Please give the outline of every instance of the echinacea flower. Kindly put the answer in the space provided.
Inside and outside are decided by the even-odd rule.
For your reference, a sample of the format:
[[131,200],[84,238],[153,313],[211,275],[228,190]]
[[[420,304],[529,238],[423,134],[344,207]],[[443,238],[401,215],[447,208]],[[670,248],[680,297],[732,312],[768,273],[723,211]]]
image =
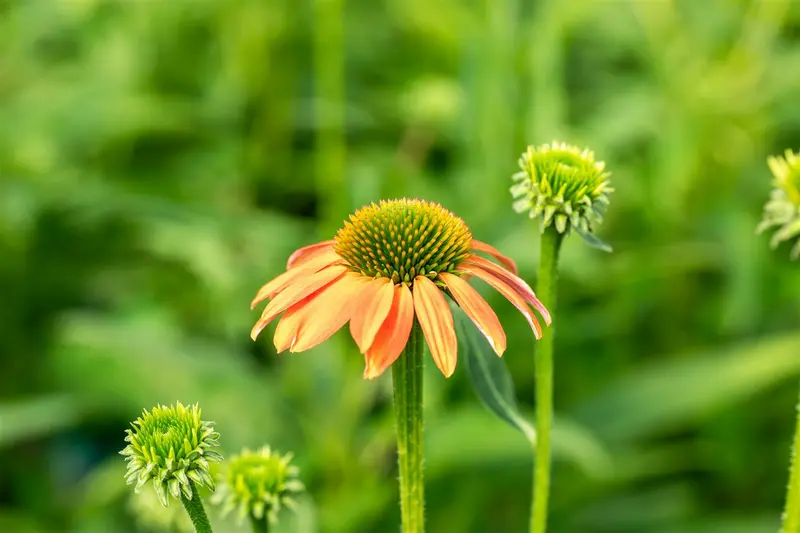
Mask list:
[[520,171],[512,176],[516,183],[510,188],[514,200],[513,209],[520,213],[527,212],[531,218],[540,218],[542,231],[553,223],[559,233],[568,234],[572,228],[592,244],[597,244],[595,239],[590,236],[594,229],[602,220],[604,210],[609,202],[608,194],[613,191],[608,180],[610,173],[606,171],[604,162],[595,160],[594,152],[563,143],[555,142],[537,147],[529,146],[519,159]]
[[[465,222],[438,204],[415,199],[397,199],[369,205],[355,212],[333,239],[301,248],[290,255],[286,271],[262,287],[250,306],[271,299],[250,334],[254,340],[269,323],[283,313],[273,337],[277,351],[301,352],[318,345],[349,322],[351,335],[365,358],[365,378],[371,379],[381,375],[400,355],[407,343],[415,318],[421,328],[435,363],[446,377],[452,375],[456,366],[457,346],[453,317],[444,295],[449,295],[464,311],[487,339],[497,354],[502,355],[506,347],[505,333],[494,311],[466,280],[475,276],[499,291],[525,316],[538,339],[541,335],[541,326],[529,306],[533,306],[549,325],[551,317],[527,283],[518,277],[515,263],[490,245],[474,240]],[[498,262],[489,261],[477,253],[486,253]]]
[[245,449],[240,454],[230,458],[218,490],[214,497],[215,502],[223,504],[222,514],[225,515],[236,509],[240,522],[249,515],[258,520],[266,517],[272,523],[276,523],[278,514],[283,507],[292,508],[296,505],[292,496],[305,490],[303,484],[297,478],[300,469],[291,464],[292,453],[282,455],[275,452],[267,445],[256,451]]
[[[800,236],[800,154],[795,154],[790,150],[786,150],[785,157],[775,156],[768,157],[768,164],[773,174],[775,187],[772,192],[770,199],[765,206],[763,220],[756,231],[760,233],[772,227],[779,227],[771,241],[771,247],[776,248],[783,242]],[[791,250],[791,258],[796,259],[800,258],[800,238]]]
[[219,446],[219,434],[215,431],[211,422],[201,420],[201,411],[198,405],[185,406],[178,402],[176,406],[156,406],[149,413],[146,409],[141,416],[131,424],[132,428],[127,430],[125,441],[129,443],[119,454],[126,456],[127,467],[126,480],[129,485],[135,483],[135,493],[150,480],[163,507],[169,504],[169,495],[177,499],[184,497],[189,500],[193,499],[195,485],[205,486],[214,491],[214,482],[209,470],[209,462],[220,462],[223,456],[212,449]]

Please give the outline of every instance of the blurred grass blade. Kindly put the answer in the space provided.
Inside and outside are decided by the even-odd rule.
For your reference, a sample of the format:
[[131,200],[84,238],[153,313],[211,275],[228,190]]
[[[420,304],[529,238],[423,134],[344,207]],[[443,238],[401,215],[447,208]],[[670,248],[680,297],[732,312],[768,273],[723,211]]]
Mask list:
[[0,447],[12,445],[23,441],[50,435],[64,429],[75,425],[85,416],[85,408],[68,395],[53,395],[51,396],[41,396],[31,400],[21,400],[0,404]]
[[[466,471],[514,465],[527,469],[531,461],[531,446],[517,436],[517,428],[509,424],[491,425],[495,414],[475,405],[452,409],[426,420],[426,474],[430,480]],[[563,418],[555,419],[553,427],[553,451],[554,459],[575,465],[585,476],[595,479],[602,479],[610,474],[612,464],[609,452],[588,428],[574,421]],[[523,412],[519,415],[524,419],[531,413]]]
[[349,211],[349,194],[345,176],[345,113],[344,30],[344,0],[313,0],[315,29],[313,33],[314,45],[313,56],[314,74],[317,94],[315,171],[318,196],[321,201],[321,214],[320,235],[324,237],[338,229],[342,216]]
[[666,432],[701,420],[722,409],[729,408],[752,397],[781,381],[800,375],[800,335],[796,333],[737,344],[729,349],[667,359],[611,385],[605,392],[590,399],[577,413],[578,419],[594,427],[608,438],[619,441],[636,439],[657,432]]
[[584,473],[595,479],[606,479],[611,475],[614,464],[611,454],[606,447],[589,428],[573,420],[562,417],[555,417],[552,430],[556,458],[562,457],[569,460],[580,467]]
[[535,429],[523,418],[519,412],[516,400],[513,381],[504,360],[496,355],[474,325],[460,308],[453,305],[453,313],[455,321],[457,336],[461,339],[460,344],[465,348],[461,351],[465,356],[466,364],[470,379],[477,396],[490,411],[513,427],[519,430],[534,445],[536,441]]

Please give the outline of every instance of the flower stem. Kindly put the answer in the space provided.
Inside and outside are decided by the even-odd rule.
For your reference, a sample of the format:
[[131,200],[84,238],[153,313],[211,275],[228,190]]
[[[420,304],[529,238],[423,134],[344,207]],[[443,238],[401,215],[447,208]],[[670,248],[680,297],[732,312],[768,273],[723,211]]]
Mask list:
[[[531,516],[531,533],[546,533],[550,479],[551,451],[551,431],[553,411],[553,366],[554,326],[543,329],[541,340],[537,344],[535,355],[536,430],[537,434],[534,463],[533,498]],[[536,295],[554,317],[556,304],[557,262],[563,235],[552,225],[544,230],[541,237],[539,270]]]
[[394,405],[398,450],[398,460],[400,484],[400,496],[402,533],[424,533],[423,438],[422,388],[423,372],[422,358],[423,354],[423,335],[419,324],[415,321],[408,343],[403,353],[392,366],[392,373],[394,393]]
[[250,518],[251,526],[253,533],[269,533],[269,522],[266,513],[262,518],[258,519],[251,515]]
[[800,532],[800,465],[798,464],[800,452],[800,400],[797,407],[797,418],[794,438],[792,448],[789,485],[788,483],[787,493],[781,533],[796,533]]
[[193,497],[189,500],[181,491],[181,501],[191,520],[194,526],[196,533],[212,533],[212,528],[206,513],[200,496],[197,488],[194,482],[190,481]]

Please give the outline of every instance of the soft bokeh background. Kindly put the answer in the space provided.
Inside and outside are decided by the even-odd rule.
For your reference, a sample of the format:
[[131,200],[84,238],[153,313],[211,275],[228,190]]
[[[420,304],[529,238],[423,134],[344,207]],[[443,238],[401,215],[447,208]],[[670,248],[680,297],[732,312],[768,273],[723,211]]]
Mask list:
[[[123,485],[122,432],[143,408],[162,402],[200,402],[206,418],[216,420],[226,454],[265,443],[295,453],[310,494],[281,531],[381,533],[398,530],[389,376],[371,383],[361,379],[363,361],[343,334],[309,353],[276,356],[267,335],[254,345],[247,334],[257,315],[247,307],[258,286],[280,271],[293,248],[329,237],[351,210],[379,198],[405,195],[437,200],[466,218],[476,236],[518,259],[524,277],[534,284],[539,234],[534,224],[510,211],[509,179],[525,146],[560,139],[592,147],[612,172],[616,191],[599,235],[616,249],[610,256],[570,238],[564,250],[558,318],[556,405],[562,425],[556,441],[551,533],[773,533],[779,521],[800,370],[800,266],[753,232],[771,186],[765,156],[800,145],[800,5],[790,1],[696,0],[670,1],[370,0],[5,0],[0,14],[0,532],[164,532],[136,523],[129,488]],[[531,456],[523,437],[494,418],[477,402],[463,364],[449,381],[427,365],[427,515],[431,532],[502,533],[526,530]],[[524,320],[501,296],[486,292],[510,334],[506,357],[525,413],[533,408],[531,335]],[[218,521],[218,531],[237,531],[232,523]]]

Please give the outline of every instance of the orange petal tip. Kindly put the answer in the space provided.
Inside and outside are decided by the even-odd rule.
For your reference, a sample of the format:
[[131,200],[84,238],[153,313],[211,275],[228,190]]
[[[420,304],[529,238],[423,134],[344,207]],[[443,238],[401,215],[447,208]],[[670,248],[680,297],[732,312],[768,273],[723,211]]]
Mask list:
[[417,276],[414,281],[413,290],[413,298],[414,310],[431,354],[437,366],[446,378],[452,375],[455,369],[457,358],[457,341],[452,314],[443,294],[433,281],[423,276]]

